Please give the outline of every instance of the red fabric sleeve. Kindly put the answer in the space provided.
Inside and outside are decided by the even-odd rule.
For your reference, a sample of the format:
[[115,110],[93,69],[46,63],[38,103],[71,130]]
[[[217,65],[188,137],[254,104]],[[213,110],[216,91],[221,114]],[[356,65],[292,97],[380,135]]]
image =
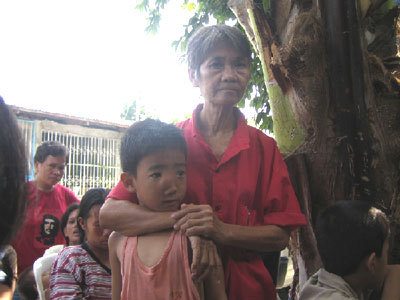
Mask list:
[[117,185],[113,188],[107,197],[107,199],[110,198],[112,198],[116,200],[127,200],[132,202],[137,203],[137,200],[136,193],[129,192],[125,187],[122,181],[120,180]]
[[267,203],[269,203],[267,212],[264,216],[264,224],[273,224],[283,226],[287,226],[291,228],[291,230],[295,229],[306,224],[305,216],[301,212],[298,202],[291,184],[286,165],[279,151],[275,145],[271,172],[273,173],[269,187]]

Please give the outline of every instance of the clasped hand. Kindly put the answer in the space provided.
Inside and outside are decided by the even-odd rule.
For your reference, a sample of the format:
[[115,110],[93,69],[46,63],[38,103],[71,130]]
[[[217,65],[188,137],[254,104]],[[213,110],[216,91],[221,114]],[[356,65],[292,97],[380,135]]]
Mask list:
[[189,238],[193,253],[193,257],[191,267],[191,271],[193,280],[200,281],[204,279],[209,273],[214,271],[219,268],[222,264],[215,245],[213,241],[217,241],[222,234],[222,230],[223,224],[213,212],[212,208],[208,205],[192,205],[182,204],[182,208],[171,216],[176,220],[176,222],[173,229],[183,231]]
[[201,236],[205,238],[211,239],[216,242],[220,242],[222,237],[223,231],[223,223],[219,219],[214,213],[210,205],[204,205],[182,204],[181,208],[182,209],[171,215],[176,221],[173,229],[182,231],[188,236]]

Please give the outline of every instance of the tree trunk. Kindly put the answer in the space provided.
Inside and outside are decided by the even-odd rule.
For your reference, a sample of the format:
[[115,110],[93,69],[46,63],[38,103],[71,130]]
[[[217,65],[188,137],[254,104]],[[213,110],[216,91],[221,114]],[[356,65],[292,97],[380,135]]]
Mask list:
[[[262,3],[239,0],[231,0],[229,4],[258,52],[268,75],[266,83],[279,87],[283,94],[278,101],[284,101],[291,113],[286,115],[289,119],[281,118],[280,122],[299,125],[297,132],[303,133],[302,140],[282,147],[281,130],[276,133],[277,142],[283,152],[288,155],[286,160],[299,201],[309,223],[293,235],[292,247],[297,259],[300,285],[321,266],[312,228],[316,215],[331,203],[343,199],[368,201],[386,212],[391,220],[393,241],[392,262],[400,263],[400,229],[399,180],[400,106],[399,69],[395,32],[398,10],[393,4],[379,7],[366,1],[317,0],[266,0]],[[294,136],[289,126],[283,136]],[[273,115],[280,114],[275,105],[271,105]]]

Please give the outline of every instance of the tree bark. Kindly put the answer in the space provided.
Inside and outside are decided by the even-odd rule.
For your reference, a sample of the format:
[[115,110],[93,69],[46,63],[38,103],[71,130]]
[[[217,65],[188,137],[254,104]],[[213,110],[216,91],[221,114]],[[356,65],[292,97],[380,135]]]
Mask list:
[[[400,263],[400,207],[399,202],[400,156],[399,152],[400,130],[400,89],[396,71],[388,68],[388,61],[396,61],[395,26],[398,14],[398,8],[391,9],[369,6],[364,0],[361,12],[358,1],[326,0],[269,0],[267,5],[252,1],[230,0],[229,4],[258,52],[268,74],[266,83],[278,86],[282,92],[280,100],[286,102],[293,114],[280,119],[282,123],[295,121],[303,135],[301,141],[283,147],[285,153],[291,155],[286,159],[299,202],[310,223],[293,235],[292,247],[300,267],[298,274],[305,274],[299,278],[301,283],[321,266],[312,227],[316,217],[321,210],[338,200],[361,200],[370,202],[387,213],[392,223],[392,235],[396,242],[392,246],[392,262]],[[290,128],[282,127],[286,136],[291,136]],[[282,145],[280,141],[281,130],[277,134],[278,147]],[[271,105],[273,115],[277,113],[275,105]]]

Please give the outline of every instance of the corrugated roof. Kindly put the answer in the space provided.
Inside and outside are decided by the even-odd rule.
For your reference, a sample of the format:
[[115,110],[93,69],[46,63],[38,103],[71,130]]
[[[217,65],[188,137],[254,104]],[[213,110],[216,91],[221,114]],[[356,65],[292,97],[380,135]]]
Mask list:
[[72,116],[62,114],[45,112],[43,111],[24,108],[11,105],[7,106],[13,111],[17,118],[32,120],[51,120],[59,123],[73,125],[78,125],[86,127],[104,129],[112,130],[116,131],[121,132],[125,131],[130,125],[121,124],[98,120]]

